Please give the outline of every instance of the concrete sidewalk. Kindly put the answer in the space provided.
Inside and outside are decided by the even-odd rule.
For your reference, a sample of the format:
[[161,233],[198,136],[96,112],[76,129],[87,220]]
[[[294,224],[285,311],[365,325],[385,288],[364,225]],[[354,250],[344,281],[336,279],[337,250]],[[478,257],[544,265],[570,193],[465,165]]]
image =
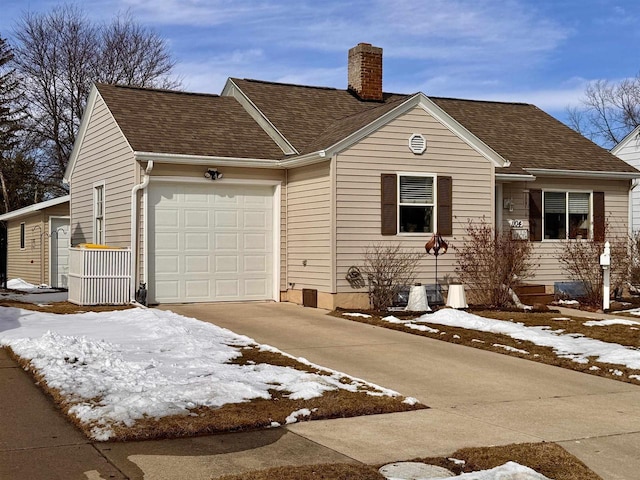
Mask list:
[[636,386],[484,351],[327,316],[325,312],[284,303],[249,303],[241,304],[172,305],[165,309],[215,323],[321,365],[333,368],[417,398],[432,409],[404,413],[322,421],[305,422],[273,430],[173,440],[118,443],[91,443],[72,427],[18,366],[0,349],[0,479],[204,479],[271,466],[337,462],[381,463],[424,456],[449,454],[459,448],[544,440],[558,442],[607,480],[635,479],[640,468],[640,388]]

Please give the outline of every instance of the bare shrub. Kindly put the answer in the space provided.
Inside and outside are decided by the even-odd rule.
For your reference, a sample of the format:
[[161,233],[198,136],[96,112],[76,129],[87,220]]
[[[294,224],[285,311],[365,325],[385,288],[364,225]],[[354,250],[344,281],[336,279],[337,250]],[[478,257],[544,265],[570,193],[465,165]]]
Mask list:
[[529,241],[517,240],[512,239],[510,232],[496,232],[484,219],[477,224],[470,221],[467,226],[464,239],[460,247],[453,246],[456,253],[456,272],[461,282],[473,291],[475,299],[482,304],[494,307],[505,307],[513,304],[511,290],[520,282],[530,277],[537,265],[533,258],[533,246]]
[[636,231],[630,238],[629,253],[629,258],[628,262],[629,270],[627,280],[629,284],[637,289],[640,287],[640,231]]
[[400,244],[374,243],[366,248],[364,254],[364,264],[362,272],[368,283],[371,308],[381,311],[391,306],[402,287],[413,284],[416,276],[415,269],[423,253],[418,251],[403,249]]
[[[580,300],[584,303],[591,306],[601,306],[603,299],[603,272],[600,262],[600,256],[604,250],[605,241],[576,239],[562,242],[557,258],[570,278],[575,281],[581,282],[584,286],[585,294]],[[610,233],[610,228],[605,225],[605,237],[610,244],[611,259],[610,282],[612,292],[620,292],[623,286],[629,277],[630,265],[630,253],[633,257],[633,244],[626,236],[617,236]]]

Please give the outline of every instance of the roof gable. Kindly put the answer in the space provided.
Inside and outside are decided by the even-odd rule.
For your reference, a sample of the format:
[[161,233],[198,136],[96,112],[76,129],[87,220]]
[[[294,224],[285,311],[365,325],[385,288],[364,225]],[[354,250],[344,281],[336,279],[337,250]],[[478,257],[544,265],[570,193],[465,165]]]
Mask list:
[[639,125],[634,129],[623,139],[615,146],[611,150],[612,154],[616,155],[622,150],[628,146],[633,142],[636,142],[636,148],[640,151],[640,125]]
[[[315,140],[323,135],[329,143],[326,147],[348,135],[333,135],[326,132],[335,127],[336,122],[343,122],[349,125],[349,119],[370,110],[375,110],[380,113],[384,111],[377,108],[387,104],[395,104],[399,101],[408,99],[411,95],[405,95],[386,93],[382,102],[362,101],[348,91],[325,87],[316,87],[233,78],[232,81],[293,146],[301,154],[311,153],[319,142]],[[360,123],[356,117],[356,124]],[[376,117],[375,111],[372,116]]]

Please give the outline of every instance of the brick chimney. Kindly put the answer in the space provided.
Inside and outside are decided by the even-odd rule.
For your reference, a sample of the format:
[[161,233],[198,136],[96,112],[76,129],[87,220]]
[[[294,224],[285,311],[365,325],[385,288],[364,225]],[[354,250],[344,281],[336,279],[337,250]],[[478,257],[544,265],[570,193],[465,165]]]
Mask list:
[[370,101],[383,101],[382,80],[382,48],[376,47],[368,43],[360,43],[349,50],[348,59],[348,90],[356,94],[361,100]]

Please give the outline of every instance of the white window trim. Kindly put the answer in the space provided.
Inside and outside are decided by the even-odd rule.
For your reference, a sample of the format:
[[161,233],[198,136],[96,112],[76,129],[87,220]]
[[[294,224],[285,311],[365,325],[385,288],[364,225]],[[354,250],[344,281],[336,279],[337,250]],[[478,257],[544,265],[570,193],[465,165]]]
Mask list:
[[[396,189],[396,206],[397,210],[396,215],[397,216],[396,235],[410,237],[416,237],[432,235],[439,230],[437,228],[438,223],[437,212],[438,212],[437,203],[438,196],[437,187],[437,174],[420,172],[396,172],[396,178],[397,182]],[[400,210],[401,206],[400,197],[400,179],[405,176],[420,177],[429,177],[433,179],[433,198],[434,200],[432,205],[433,209],[433,231],[427,232],[400,232]],[[426,204],[410,204],[416,206],[430,206]]]
[[[104,244],[106,237],[106,181],[99,181],[92,184],[93,204],[93,214],[92,219],[93,233],[92,235],[94,244]],[[98,241],[97,234],[97,210],[96,212],[97,203],[96,192],[99,187],[103,188],[102,189],[102,241]]]
[[[584,241],[589,241],[593,239],[594,232],[593,203],[594,190],[563,189],[542,189],[542,242],[549,243],[554,243],[565,242],[569,240]],[[547,192],[552,193],[587,193],[590,195],[589,202],[589,237],[586,239],[569,239],[567,230],[565,239],[544,239],[546,230],[545,219],[545,196]],[[568,208],[568,195],[566,195],[565,198],[566,213],[565,211],[567,226],[568,224],[568,217],[569,213]]]
[[20,226],[20,233],[19,231],[20,239],[19,237],[20,243],[20,250],[26,250],[26,223],[21,221]]

